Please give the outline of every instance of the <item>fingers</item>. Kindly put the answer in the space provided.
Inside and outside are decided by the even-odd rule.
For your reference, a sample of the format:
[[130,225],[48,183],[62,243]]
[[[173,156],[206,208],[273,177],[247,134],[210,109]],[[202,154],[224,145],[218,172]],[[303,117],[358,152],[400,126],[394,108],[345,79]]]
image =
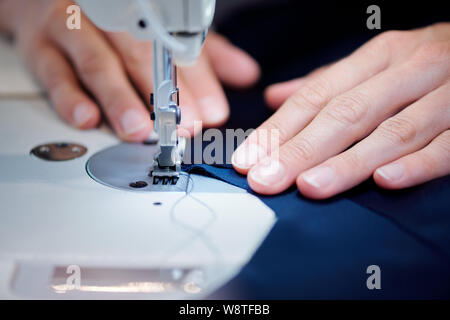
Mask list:
[[[121,139],[132,141],[142,141],[148,137],[152,129],[152,124],[147,110],[129,81],[119,59],[113,51],[102,34],[91,24],[85,18],[82,30],[71,31],[65,28],[53,27],[50,31],[52,40],[62,47],[72,61],[79,77],[86,87],[98,100],[109,121]],[[54,15],[55,20],[61,19],[61,15]]]
[[310,79],[308,76],[304,78],[300,78],[274,84],[266,88],[264,94],[266,102],[270,108],[275,109],[279,107],[292,95],[298,90],[299,90],[300,86]]
[[215,33],[210,33],[207,38],[204,49],[209,57],[213,69],[217,74],[218,78],[226,84],[235,87],[246,87],[252,85],[259,79],[260,73],[260,68],[256,61],[244,51],[231,44],[230,42],[223,37]]
[[[398,54],[397,50],[392,49],[402,47],[404,52],[409,53],[414,47],[416,42],[412,38],[411,33],[399,31],[390,31],[384,33],[379,36],[374,38],[360,48],[352,55],[346,58],[349,63],[357,62],[366,63],[374,63],[371,61],[381,59],[378,71],[375,66],[366,69],[367,78],[375,74],[384,69],[382,66],[386,67],[399,61],[403,62],[405,58],[405,54]],[[304,77],[289,81],[272,85],[267,88],[265,94],[266,101],[271,108],[277,108],[299,89],[301,85],[313,79],[323,73],[324,70],[330,67],[328,64],[315,70]],[[345,58],[340,64],[347,65]],[[341,76],[346,74],[344,72]],[[341,78],[346,79],[345,76]]]
[[327,105],[307,127],[280,148],[279,157],[279,171],[273,171],[267,170],[267,166],[259,163],[252,168],[249,173],[249,183],[253,190],[265,194],[272,194],[281,192],[290,186],[301,172],[312,167],[341,152],[353,143],[363,138],[373,130],[384,120],[404,106],[421,97],[440,85],[447,77],[449,65],[449,61],[442,61],[438,63],[417,63],[414,57],[408,63],[386,70],[351,90],[331,100]]
[[[190,66],[179,68],[180,73],[182,76],[183,82],[195,100],[191,106],[196,108],[200,114],[204,124],[207,126],[218,126],[223,124],[228,119],[229,113],[229,106],[221,85],[210,64],[207,54],[204,51],[193,66]],[[185,92],[180,91],[180,95]]]
[[61,53],[51,45],[43,44],[37,45],[32,50],[26,51],[32,53],[32,57],[27,56],[27,60],[33,72],[42,84],[48,93],[54,107],[60,116],[68,123],[80,129],[87,129],[95,127],[100,122],[100,111],[96,105],[83,91],[80,87],[76,78],[69,64]]
[[137,41],[133,36],[126,32],[107,32],[106,35],[110,42],[119,54],[125,67],[133,82],[141,92],[142,97],[148,101],[150,93],[154,91],[153,84],[153,72],[152,49],[152,44],[148,42]]
[[202,117],[197,106],[197,101],[189,90],[185,80],[184,81],[183,75],[180,74],[178,78],[178,86],[180,93],[179,100],[180,98],[181,120],[179,133],[184,136],[193,136],[197,134],[201,131],[202,126],[198,125],[195,125],[195,122],[201,121]]
[[313,79],[313,77],[320,75],[328,66],[324,66],[315,70],[304,77],[299,78],[279,83],[274,84],[267,87],[264,93],[265,98],[266,102],[270,108],[275,109],[279,107],[292,95],[300,88],[302,84]]
[[[450,86],[443,86],[429,94],[393,117],[385,121],[365,139],[348,150],[301,174],[297,180],[297,185],[300,191],[306,196],[317,199],[327,198],[355,186],[372,175],[376,168],[417,150],[423,147],[435,137],[450,127],[450,108],[442,101],[450,101]],[[378,169],[375,174],[380,181],[386,181],[389,171],[394,176],[399,164],[394,164],[392,168]]]
[[[127,33],[121,32],[122,33],[112,32],[107,34],[108,38],[119,53],[122,59],[127,71],[133,82],[139,89],[144,97],[148,97],[153,90],[153,63],[152,59],[153,55],[152,48],[152,44],[147,42],[138,42],[132,36]],[[194,122],[203,119],[199,109],[199,103],[194,96],[192,91],[187,84],[191,80],[199,86],[200,92],[204,88],[205,93],[213,86],[208,83],[212,80],[209,72],[206,77],[200,74],[193,68],[197,75],[186,80],[186,74],[193,71],[182,72],[181,67],[178,71],[178,77],[177,81],[180,94],[181,121],[179,133],[185,136],[189,136],[197,134],[200,130],[200,126],[194,128]],[[219,85],[220,92],[219,97],[224,96]],[[218,81],[214,77],[213,81]],[[214,87],[215,91],[219,90]],[[225,105],[227,109],[229,105]]]
[[432,142],[423,149],[405,156],[399,159],[381,167],[376,170],[373,176],[375,181],[380,187],[388,189],[399,189],[414,186],[431,180],[440,177],[450,174],[450,130],[446,130],[432,141]]
[[[276,113],[259,127],[253,134],[259,136],[259,130],[265,131],[278,130],[281,145],[293,137],[307,125],[332,98],[356,86],[375,74],[379,73],[387,67],[390,61],[390,55],[380,46],[370,42],[348,57],[343,59],[322,71],[321,73],[304,82],[300,87],[283,105]],[[246,140],[236,151],[233,164],[236,170],[245,174],[256,162],[257,157],[250,155],[249,149],[252,148]],[[260,154],[271,154],[267,145],[259,145]],[[377,54],[377,59],[373,59],[373,54]]]
[[[223,124],[229,116],[229,109],[228,104],[220,83],[212,68],[207,54],[203,51],[200,57],[193,66],[179,68],[178,72],[180,92],[180,106],[182,110],[182,127],[189,132],[194,133],[194,120],[203,121],[204,125],[209,126],[217,126]],[[132,36],[126,33],[108,33],[108,38],[119,53],[122,59],[128,73],[133,81],[141,91],[143,96],[147,96],[153,89],[152,45],[149,43],[136,41]],[[227,42],[226,46],[230,46]]]

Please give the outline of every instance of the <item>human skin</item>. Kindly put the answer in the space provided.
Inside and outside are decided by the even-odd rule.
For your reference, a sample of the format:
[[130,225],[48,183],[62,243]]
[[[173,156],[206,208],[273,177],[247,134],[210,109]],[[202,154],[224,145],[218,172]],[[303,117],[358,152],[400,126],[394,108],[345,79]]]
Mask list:
[[[46,91],[56,111],[68,123],[80,129],[89,129],[98,126],[102,112],[110,124],[120,138],[127,141],[141,141],[148,138],[153,128],[148,110],[142,97],[148,97],[153,90],[152,71],[152,46],[150,42],[139,42],[127,33],[104,32],[92,24],[87,17],[82,16],[81,30],[69,30],[66,26],[67,14],[66,9],[75,2],[67,0],[0,0],[0,30],[13,36],[16,44],[31,70]],[[248,54],[234,46],[223,37],[214,33],[209,33],[203,51],[195,65],[178,69],[178,85],[180,89],[180,104],[182,115],[181,132],[188,135],[194,135],[194,121],[202,121],[203,126],[209,127],[222,125],[229,117],[229,107],[221,83],[236,87],[246,87],[258,81],[260,71],[258,65]]]
[[[266,103],[278,110],[254,132],[234,153],[232,161],[237,171],[248,176],[249,185],[256,192],[269,195],[280,193],[295,183],[302,194],[313,199],[322,199],[331,197],[353,187],[372,176],[378,186],[388,189],[398,189],[410,187],[450,173],[450,23],[441,23],[410,31],[388,31],[374,38],[347,57],[333,64],[319,69],[304,77],[268,87],[265,93]],[[260,139],[265,133],[276,132],[279,143],[274,145],[269,138]]]
[[[235,170],[246,175],[253,190],[263,194],[278,194],[295,183],[305,196],[316,199],[327,198],[351,188],[371,176],[380,187],[390,189],[406,188],[450,174],[450,23],[441,23],[424,28],[408,31],[388,31],[376,37],[349,56],[333,64],[319,69],[304,77],[268,87],[264,95],[268,105],[278,110],[251,135],[236,151],[232,159]],[[0,29],[13,35],[19,48],[33,72],[46,90],[56,110],[65,121],[78,128],[87,129],[97,126],[102,112],[121,139],[129,141],[141,141],[149,136],[153,126],[141,96],[147,96],[152,90],[151,44],[136,41],[127,34],[104,32],[98,29],[84,17],[82,30],[69,30],[65,27],[66,9],[73,2],[66,0],[0,0]],[[194,120],[201,120],[205,126],[219,126],[229,117],[228,105],[222,89],[221,82],[236,87],[245,87],[257,81],[260,72],[257,63],[247,54],[216,34],[209,34],[202,54],[195,66],[181,69],[179,73],[179,86],[181,91],[182,127],[190,135],[194,134]],[[273,146],[258,140],[259,132],[274,130],[279,133],[279,144],[274,153]]]

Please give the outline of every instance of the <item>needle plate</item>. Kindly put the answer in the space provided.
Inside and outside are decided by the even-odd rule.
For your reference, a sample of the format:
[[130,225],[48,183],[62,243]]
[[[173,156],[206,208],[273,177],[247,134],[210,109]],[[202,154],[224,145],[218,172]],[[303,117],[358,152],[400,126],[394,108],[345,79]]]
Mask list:
[[143,192],[155,191],[160,192],[186,192],[189,184],[189,174],[181,172],[177,180],[173,178],[167,179],[158,176],[156,180],[149,175],[154,156],[158,149],[156,145],[152,145],[125,143],[121,143],[98,152],[89,159],[86,165],[87,172],[95,181],[113,188]]

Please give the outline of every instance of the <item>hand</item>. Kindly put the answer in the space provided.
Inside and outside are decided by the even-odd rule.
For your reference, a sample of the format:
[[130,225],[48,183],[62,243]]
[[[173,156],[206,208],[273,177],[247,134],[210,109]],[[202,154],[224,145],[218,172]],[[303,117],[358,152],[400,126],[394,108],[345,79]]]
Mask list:
[[[233,164],[236,170],[247,175],[251,189],[263,194],[275,194],[283,191],[296,182],[301,193],[310,198],[321,199],[330,197],[353,187],[371,176],[380,187],[391,189],[406,188],[450,173],[450,23],[441,23],[426,28],[409,31],[388,31],[376,37],[349,56],[330,66],[322,68],[303,78],[273,85],[266,90],[266,99],[269,105],[276,107],[282,104],[278,111],[249,136],[233,155]],[[265,141],[257,138],[263,131],[274,129],[279,133],[280,147],[276,149]]]
[[[100,31],[83,15],[81,22],[81,30],[69,30],[66,26],[66,8],[74,2],[64,0],[2,0],[1,5],[5,8],[4,15],[0,20],[9,19],[9,23],[4,23],[15,37],[17,44],[35,75],[47,91],[50,99],[59,115],[70,124],[81,129],[93,128],[100,122],[101,110],[120,138],[130,141],[141,141],[148,138],[153,126],[143,99],[148,100],[149,94],[153,91],[152,74],[152,51],[150,43],[139,42],[126,33],[113,33]],[[259,67],[251,57],[217,34],[209,34],[202,54],[194,66],[179,69],[178,78],[182,116],[181,126],[193,135],[193,120],[202,120],[205,126],[216,126],[225,122],[229,114],[228,104],[221,86],[220,81],[235,87],[247,86],[255,82],[259,76]]]

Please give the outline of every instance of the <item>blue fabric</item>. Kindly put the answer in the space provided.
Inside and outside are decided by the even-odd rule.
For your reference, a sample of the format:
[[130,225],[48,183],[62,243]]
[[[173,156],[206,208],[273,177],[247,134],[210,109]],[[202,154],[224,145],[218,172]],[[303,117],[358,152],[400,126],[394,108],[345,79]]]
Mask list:
[[369,180],[356,188],[345,194],[345,196],[365,207],[370,209],[388,219],[395,224],[405,232],[408,233],[434,250],[450,256],[450,176],[448,176],[427,183],[427,184],[403,190],[394,191],[390,191],[377,188],[373,180]]
[[[450,261],[448,235],[450,231],[450,217],[448,213],[450,194],[450,178],[447,177],[397,195],[381,192],[368,182],[346,194],[327,201],[312,201],[305,198],[294,188],[276,196],[257,196],[276,212],[278,220],[270,233],[249,263],[236,278],[212,295],[211,298],[255,299],[330,298],[348,299],[357,298],[450,298]],[[237,173],[228,165],[188,165],[183,168],[188,172],[210,176],[251,191],[244,176]],[[374,264],[381,267],[381,290],[368,290],[366,286],[366,267]]]
[[[302,197],[295,188],[273,197],[257,196],[277,213],[278,221],[249,263],[232,281],[210,297],[217,298],[450,298],[450,177],[445,177],[415,188],[396,192],[382,191],[370,180],[344,194],[327,201],[312,201]],[[449,19],[443,1],[432,1],[426,5],[410,5],[406,16],[402,2],[389,1],[383,4],[383,30],[368,30],[365,25],[365,12],[371,1],[360,1],[356,4],[345,5],[337,1],[311,2],[292,0],[278,0],[243,11],[233,11],[228,20],[216,26],[218,31],[255,58],[262,68],[261,79],[256,86],[245,91],[226,90],[231,109],[231,116],[225,128],[257,128],[272,112],[264,106],[263,91],[267,85],[305,75],[316,68],[348,55],[378,33],[391,29],[410,29]],[[210,176],[249,190],[246,178],[238,174],[230,166],[186,165],[185,170]],[[373,264],[381,266],[381,290],[368,290],[366,286],[366,267]]]

